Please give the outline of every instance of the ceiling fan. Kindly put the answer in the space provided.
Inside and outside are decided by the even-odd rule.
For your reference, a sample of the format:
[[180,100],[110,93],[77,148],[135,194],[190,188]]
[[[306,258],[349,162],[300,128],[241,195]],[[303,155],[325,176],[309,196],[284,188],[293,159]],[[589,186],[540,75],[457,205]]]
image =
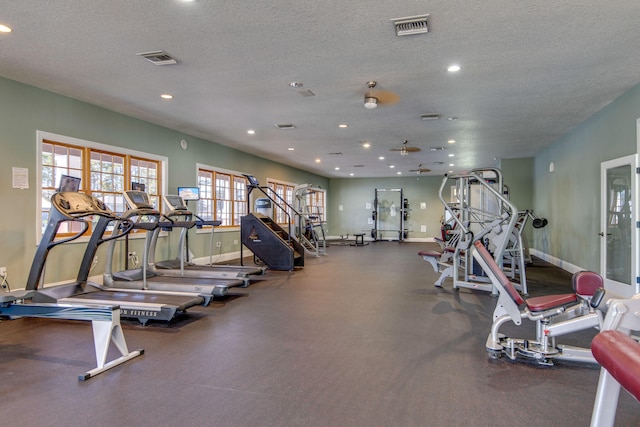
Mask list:
[[411,172],[416,172],[418,176],[419,175],[423,173],[426,173],[431,172],[431,169],[426,168],[422,168],[422,164],[419,164],[417,169],[413,169],[408,171]]
[[422,150],[418,147],[410,147],[407,145],[409,141],[405,140],[400,148],[393,148],[389,150],[393,152],[398,152],[403,156],[405,156],[411,153],[418,152]]
[[370,109],[375,109],[379,105],[391,105],[397,103],[399,100],[399,96],[393,92],[381,90],[379,89],[375,91],[373,90],[377,85],[377,81],[368,81],[367,86],[369,90],[364,97],[364,104],[365,108]]

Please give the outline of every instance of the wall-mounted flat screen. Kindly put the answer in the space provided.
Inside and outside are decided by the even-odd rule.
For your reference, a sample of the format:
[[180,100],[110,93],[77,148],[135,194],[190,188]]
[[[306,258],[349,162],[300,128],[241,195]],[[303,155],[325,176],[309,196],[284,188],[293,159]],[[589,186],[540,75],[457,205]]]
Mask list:
[[197,187],[178,187],[178,193],[181,198],[186,201],[199,200],[200,198],[199,192],[199,188]]

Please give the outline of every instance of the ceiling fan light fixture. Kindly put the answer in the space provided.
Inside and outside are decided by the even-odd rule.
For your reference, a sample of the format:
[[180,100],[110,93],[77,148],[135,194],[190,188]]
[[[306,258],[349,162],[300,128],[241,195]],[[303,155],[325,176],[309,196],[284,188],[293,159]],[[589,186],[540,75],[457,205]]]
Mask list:
[[378,99],[376,97],[370,96],[366,96],[364,100],[364,107],[367,109],[373,109],[377,108],[378,103]]

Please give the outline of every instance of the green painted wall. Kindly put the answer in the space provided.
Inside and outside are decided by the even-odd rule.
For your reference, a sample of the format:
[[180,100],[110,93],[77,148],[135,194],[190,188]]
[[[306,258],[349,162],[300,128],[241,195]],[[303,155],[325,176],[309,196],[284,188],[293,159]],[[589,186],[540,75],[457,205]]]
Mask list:
[[[327,189],[329,182],[326,178],[276,163],[182,133],[116,113],[102,108],[9,80],[0,78],[0,177],[0,198],[5,202],[0,217],[0,266],[7,266],[10,285],[15,289],[23,289],[36,247],[36,176],[37,158],[36,131],[42,131],[168,157],[168,192],[175,193],[178,186],[196,185],[196,163],[253,174],[264,182],[267,177],[294,183],[315,183]],[[69,244],[65,249],[51,252],[45,279],[48,283],[75,278],[84,248],[84,244]],[[190,247],[195,256],[206,256],[209,252],[208,235],[190,233]],[[28,168],[29,172],[29,190],[12,189],[12,167]],[[240,248],[232,242],[240,237],[236,231],[217,235],[215,239],[223,242],[222,252],[236,252]],[[161,241],[159,258],[166,257],[176,248],[171,237]],[[99,252],[95,274],[102,273],[104,255]],[[141,254],[141,241],[132,241],[132,249]],[[188,150],[181,150],[179,143],[182,138],[189,142]]]
[[[369,178],[331,179],[328,200],[328,234],[334,236],[366,232],[368,237],[373,225],[368,222],[371,217],[375,195],[375,189],[393,189],[402,188],[404,197],[410,202],[410,215],[404,226],[409,230],[408,238],[424,239],[440,235],[440,219],[443,214],[443,208],[438,199],[438,191],[442,177],[411,176],[411,177],[375,179]],[[427,225],[426,233],[420,232],[421,225]],[[421,203],[425,203],[425,209],[421,209]],[[367,202],[371,207],[367,209]]]
[[[600,166],[601,162],[637,153],[636,121],[640,115],[640,84],[624,94],[577,127],[556,143],[538,153],[534,161],[534,206],[537,214],[547,217],[549,221],[548,230],[535,236],[535,241],[531,246],[553,257],[583,269],[599,271],[600,267],[600,188]],[[549,171],[549,165],[553,162],[555,169],[554,173]]]
[[[196,185],[196,162],[256,175],[263,183],[268,177],[289,182],[317,184],[328,190],[328,235],[351,234],[370,230],[371,209],[365,207],[374,200],[374,188],[402,188],[411,206],[411,214],[406,226],[409,230],[409,238],[423,239],[438,236],[443,210],[437,196],[442,177],[408,177],[384,179],[329,179],[254,156],[233,149],[40,89],[0,78],[0,175],[0,195],[6,204],[0,216],[0,265],[8,268],[10,284],[17,289],[23,287],[36,245],[36,201],[35,184],[37,159],[36,152],[36,130],[44,131],[168,157],[168,192],[174,192],[179,185]],[[636,153],[636,120],[640,115],[640,85],[620,97],[551,146],[541,151],[532,159],[502,159],[501,164],[505,182],[511,188],[511,199],[519,209],[534,209],[537,214],[549,220],[549,227],[535,231],[529,239],[531,247],[549,256],[583,268],[599,270],[600,162]],[[52,254],[46,277],[47,283],[75,278],[83,244],[72,244],[64,250]],[[30,190],[12,189],[12,166],[29,169]],[[199,234],[189,240],[195,256],[206,256],[209,251],[209,235]],[[215,238],[223,242],[221,253],[236,252],[238,232],[219,233]],[[162,249],[168,255],[175,246],[171,239],[165,239]],[[189,150],[179,149],[180,139],[189,141]],[[550,161],[554,163],[556,172],[549,172]],[[426,233],[420,232],[420,225],[427,225]],[[99,263],[95,271],[100,272],[105,267]],[[140,247],[140,242],[132,242],[133,249]],[[420,203],[425,203],[426,209],[420,209]]]

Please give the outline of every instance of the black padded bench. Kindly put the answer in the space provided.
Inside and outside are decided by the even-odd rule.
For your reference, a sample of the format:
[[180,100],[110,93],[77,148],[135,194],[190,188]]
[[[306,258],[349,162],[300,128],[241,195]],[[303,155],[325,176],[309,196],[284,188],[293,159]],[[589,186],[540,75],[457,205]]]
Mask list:
[[365,245],[364,241],[364,237],[365,233],[358,233],[354,234],[355,239],[355,243],[354,246],[363,246]]

